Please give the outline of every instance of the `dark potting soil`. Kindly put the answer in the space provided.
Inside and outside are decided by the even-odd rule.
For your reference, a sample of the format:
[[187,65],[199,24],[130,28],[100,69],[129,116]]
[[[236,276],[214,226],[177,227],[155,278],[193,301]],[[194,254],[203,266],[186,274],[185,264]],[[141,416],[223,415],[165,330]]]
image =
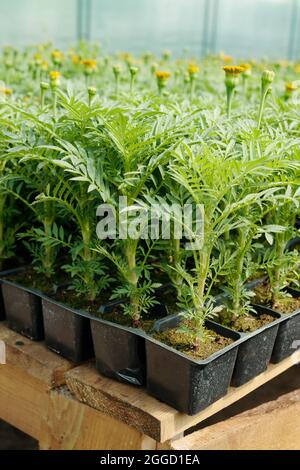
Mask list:
[[38,290],[46,295],[50,295],[55,292],[58,286],[64,284],[67,280],[65,274],[56,274],[54,279],[49,278],[39,273],[32,268],[28,268],[18,273],[5,277],[5,279],[20,285],[24,287]]
[[117,307],[111,312],[103,314],[98,314],[103,320],[118,324],[122,326],[142,329],[146,333],[150,332],[155,322],[159,319],[156,314],[156,318],[151,318],[152,316],[149,312],[147,315],[148,319],[142,319],[138,321],[140,322],[133,323],[132,319],[129,316],[125,315],[122,309],[122,306]]
[[121,326],[139,328],[147,332],[149,332],[153,326],[154,322],[166,315],[164,314],[160,316],[156,310],[155,315],[149,311],[138,323],[134,323],[130,317],[124,314],[124,310],[121,304],[113,308],[111,312],[100,313],[99,310],[101,306],[109,304],[111,295],[110,291],[106,291],[93,301],[90,301],[83,296],[78,296],[75,290],[65,288],[57,290],[56,294],[52,296],[56,301],[75,309],[85,311],[103,320],[117,324]]
[[258,317],[255,317],[251,315],[243,315],[233,322],[229,324],[229,328],[242,333],[248,333],[253,332],[274,321],[274,317],[271,316],[267,314],[263,314]]
[[8,259],[1,262],[0,265],[0,272],[5,272],[5,271],[17,269],[19,267],[23,265],[24,261],[20,259],[14,258],[10,259]]
[[288,294],[282,293],[282,298],[278,299],[276,303],[272,302],[272,295],[270,283],[268,281],[258,286],[254,289],[255,295],[254,299],[254,303],[256,303],[271,308],[277,312],[281,313],[286,314],[292,313],[300,309],[300,297],[292,297]]
[[85,311],[96,316],[100,316],[98,311],[101,305],[108,303],[110,295],[106,291],[102,294],[93,301],[88,300],[87,298],[81,295],[78,295],[74,289],[66,287],[58,289],[56,293],[51,297],[56,301],[63,304],[68,306],[71,308]]
[[122,306],[115,307],[112,312],[104,313],[100,313],[99,310],[101,306],[109,304],[111,302],[110,297],[111,294],[106,291],[93,301],[88,300],[86,297],[78,295],[75,290],[66,288],[64,289],[59,289],[53,297],[56,301],[75,309],[84,311],[104,320],[124,326],[129,327],[133,325],[131,319],[122,313]]
[[187,333],[181,332],[177,327],[160,333],[156,333],[153,337],[157,340],[178,351],[198,360],[204,360],[234,342],[232,339],[224,337],[211,330],[206,330],[207,336],[205,340],[195,347],[195,346],[192,342],[191,337]]

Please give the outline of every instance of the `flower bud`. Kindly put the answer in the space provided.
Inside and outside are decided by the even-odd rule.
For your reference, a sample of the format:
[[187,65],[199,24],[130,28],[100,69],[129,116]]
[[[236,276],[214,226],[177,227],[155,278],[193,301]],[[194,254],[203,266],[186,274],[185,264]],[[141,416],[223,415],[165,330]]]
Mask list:
[[151,66],[151,73],[154,74],[158,68],[158,64],[156,63],[152,63]]
[[91,99],[97,94],[97,90],[96,88],[91,86],[92,87],[88,87],[88,94]]
[[172,54],[170,50],[164,50],[162,54],[162,57],[164,61],[168,61],[171,57]]
[[46,82],[41,82],[40,85],[40,87],[42,91],[47,91],[49,88],[50,87],[48,83]]
[[262,76],[262,82],[263,86],[265,86],[269,85],[273,83],[275,77],[275,73],[273,71],[265,70],[264,69]]
[[120,76],[121,72],[121,68],[120,65],[114,65],[113,68],[113,72],[116,79]]
[[139,70],[138,67],[131,66],[129,69],[131,76],[134,77],[136,76]]

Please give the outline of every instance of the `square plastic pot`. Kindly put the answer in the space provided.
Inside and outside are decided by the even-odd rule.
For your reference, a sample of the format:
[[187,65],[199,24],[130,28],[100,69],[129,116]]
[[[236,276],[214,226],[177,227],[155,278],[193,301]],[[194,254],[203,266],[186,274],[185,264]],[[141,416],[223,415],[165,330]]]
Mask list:
[[42,297],[42,308],[43,312],[46,346],[53,351],[65,358],[75,363],[80,363],[94,356],[90,323],[90,319],[81,312],[77,311],[46,297]]
[[[241,335],[213,322],[207,321],[206,326],[225,337],[232,338],[235,342],[204,360],[196,360],[169,347],[149,336],[146,337],[147,379],[147,389],[150,394],[181,412],[191,415],[196,414],[227,394],[231,379],[238,351],[238,346]],[[176,327],[182,321],[182,317],[175,315],[160,321],[156,323],[155,330],[161,332]]]
[[13,275],[10,280],[1,278],[3,300],[4,304],[6,317],[9,328],[25,336],[34,341],[40,341],[44,339],[44,333],[42,309],[40,293],[31,289],[26,288],[18,284],[13,282]]
[[[142,386],[146,384],[146,362],[145,339],[146,334],[141,329],[126,327],[95,317],[91,317],[91,324],[94,348],[96,359],[96,367],[99,372],[107,377],[112,378],[121,382],[137,386]],[[125,302],[117,301],[102,306],[99,311],[104,316]],[[158,304],[152,310],[152,315],[159,318],[167,315],[166,307],[162,304]]]
[[241,342],[239,348],[233,375],[232,380],[232,386],[238,387],[248,382],[265,371],[270,363],[271,358],[281,319],[281,315],[266,308],[261,306],[254,306],[258,315],[267,314],[273,317],[274,321],[249,334],[241,333]]
[[[300,344],[300,309],[290,314],[282,314],[282,321],[279,326],[278,332],[273,351],[271,359],[271,362],[275,364],[280,362],[288,357],[293,354]],[[288,292],[294,297],[300,297],[300,291],[292,289],[288,289]]]
[[140,386],[144,385],[146,376],[145,351],[145,340],[143,332],[137,329],[123,327],[119,325],[96,318],[92,318],[91,324],[94,348],[96,359],[96,368],[101,374],[119,381],[133,385]]
[[[2,286],[0,282],[0,321],[4,321],[6,318],[4,301],[2,291]],[[19,272],[24,268],[20,268],[18,269],[13,269],[7,270],[0,272],[0,279],[6,276],[12,275]]]

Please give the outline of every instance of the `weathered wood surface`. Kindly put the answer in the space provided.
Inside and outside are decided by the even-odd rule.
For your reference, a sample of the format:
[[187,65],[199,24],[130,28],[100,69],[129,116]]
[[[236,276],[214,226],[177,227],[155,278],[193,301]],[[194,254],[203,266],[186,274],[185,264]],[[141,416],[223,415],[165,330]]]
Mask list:
[[41,417],[45,415],[47,408],[47,394],[49,389],[48,385],[25,372],[18,367],[7,365],[0,365],[0,418],[32,437],[38,440],[40,435]]
[[282,396],[275,401],[268,402],[258,407],[240,414],[229,419],[203,429],[171,443],[164,448],[176,450],[300,450],[300,389],[297,390]]
[[96,449],[109,450],[143,449],[148,450],[156,449],[156,442],[143,434],[121,422],[79,402],[71,396],[70,392],[66,389],[56,390],[51,392],[48,406],[49,406],[47,416],[43,421],[39,441],[41,450],[98,450]]
[[165,404],[149,396],[145,390],[112,381],[99,375],[92,365],[84,365],[66,372],[66,382],[68,387],[80,401],[100,411],[118,419],[135,428],[159,442],[165,442],[201,422],[245,396],[291,367],[300,360],[300,351],[297,351],[290,357],[276,365],[270,365],[268,370],[250,382],[238,388],[231,388],[226,396],[195,416],[188,416],[177,411]]
[[[237,389],[230,389],[228,395],[197,415],[192,417],[182,414],[148,395],[145,390],[116,382],[99,375],[92,363],[77,366],[47,350],[43,343],[35,343],[7,329],[3,323],[0,326],[0,340],[4,341],[6,346],[6,365],[0,365],[0,418],[38,440],[42,449],[154,449],[162,443],[164,448],[222,448],[250,448],[259,437],[258,430],[268,435],[269,441],[260,441],[270,445],[278,439],[282,446],[287,446],[294,426],[296,433],[300,435],[299,391],[258,407],[257,412],[253,410],[208,427],[182,439],[178,439],[183,433],[236,402],[291,367],[300,360],[300,351],[278,365],[271,365],[267,371],[249,383]],[[299,442],[290,440],[290,448],[297,446]],[[271,436],[269,430],[270,426],[275,427]],[[239,433],[244,434],[241,440]]]
[[14,366],[51,387],[59,386],[65,383],[65,372],[71,369],[75,365],[67,360],[48,350],[42,342],[34,342],[8,329],[4,323],[0,323],[0,340],[4,341],[6,350],[6,361],[9,366]]

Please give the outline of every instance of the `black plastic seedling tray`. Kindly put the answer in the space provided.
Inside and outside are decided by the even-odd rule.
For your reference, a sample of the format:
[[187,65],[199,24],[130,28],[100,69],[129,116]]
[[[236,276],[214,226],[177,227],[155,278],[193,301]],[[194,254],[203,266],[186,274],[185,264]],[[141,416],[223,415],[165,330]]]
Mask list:
[[140,386],[145,385],[146,375],[145,346],[145,336],[142,330],[126,327],[93,317],[91,321],[92,334],[96,360],[96,367],[98,371],[108,377],[130,384]]
[[240,333],[241,337],[241,341],[232,379],[232,386],[238,387],[248,382],[265,371],[270,363],[271,358],[279,327],[282,320],[281,315],[258,305],[254,305],[257,315],[268,313],[267,314],[274,317],[274,321],[266,325],[251,333]]
[[47,347],[51,350],[75,363],[79,363],[91,358],[94,354],[90,324],[90,319],[85,316],[78,311],[42,295],[42,306],[44,322],[45,336],[45,340]]
[[35,341],[39,341],[44,339],[44,331],[41,300],[41,294],[36,290],[24,287],[18,284],[13,282],[13,275],[21,270],[16,271],[5,274],[11,276],[11,281],[5,278],[1,278],[3,301],[4,301],[5,313],[9,328]]
[[20,268],[16,269],[11,269],[0,272],[0,321],[4,321],[6,318],[4,301],[2,291],[1,278],[15,274],[23,270],[23,268]]
[[[288,357],[293,354],[300,344],[300,309],[290,314],[282,314],[282,322],[280,323],[278,333],[271,358],[271,362],[275,364],[280,362]],[[293,289],[289,288],[288,291],[292,296],[296,297],[300,297],[300,291]]]
[[[240,339],[241,335],[211,321],[207,321],[206,326],[221,335],[234,339],[233,343],[205,360],[196,360],[170,347],[165,345],[149,336],[146,336],[147,380],[147,389],[151,395],[180,411],[189,415],[196,414],[227,394],[235,364]],[[174,315],[155,323],[155,330],[161,332],[178,326],[182,320],[182,316]]]
[[[122,382],[138,386],[143,386],[146,382],[146,363],[145,340],[146,335],[142,329],[127,327],[98,318],[92,317],[91,322],[93,341],[96,358],[96,366],[98,371],[104,375]],[[102,315],[108,314],[115,308],[123,304],[125,301],[116,301],[103,306],[99,309]],[[162,304],[158,304],[152,310],[152,314],[162,318],[167,315],[166,307]]]

